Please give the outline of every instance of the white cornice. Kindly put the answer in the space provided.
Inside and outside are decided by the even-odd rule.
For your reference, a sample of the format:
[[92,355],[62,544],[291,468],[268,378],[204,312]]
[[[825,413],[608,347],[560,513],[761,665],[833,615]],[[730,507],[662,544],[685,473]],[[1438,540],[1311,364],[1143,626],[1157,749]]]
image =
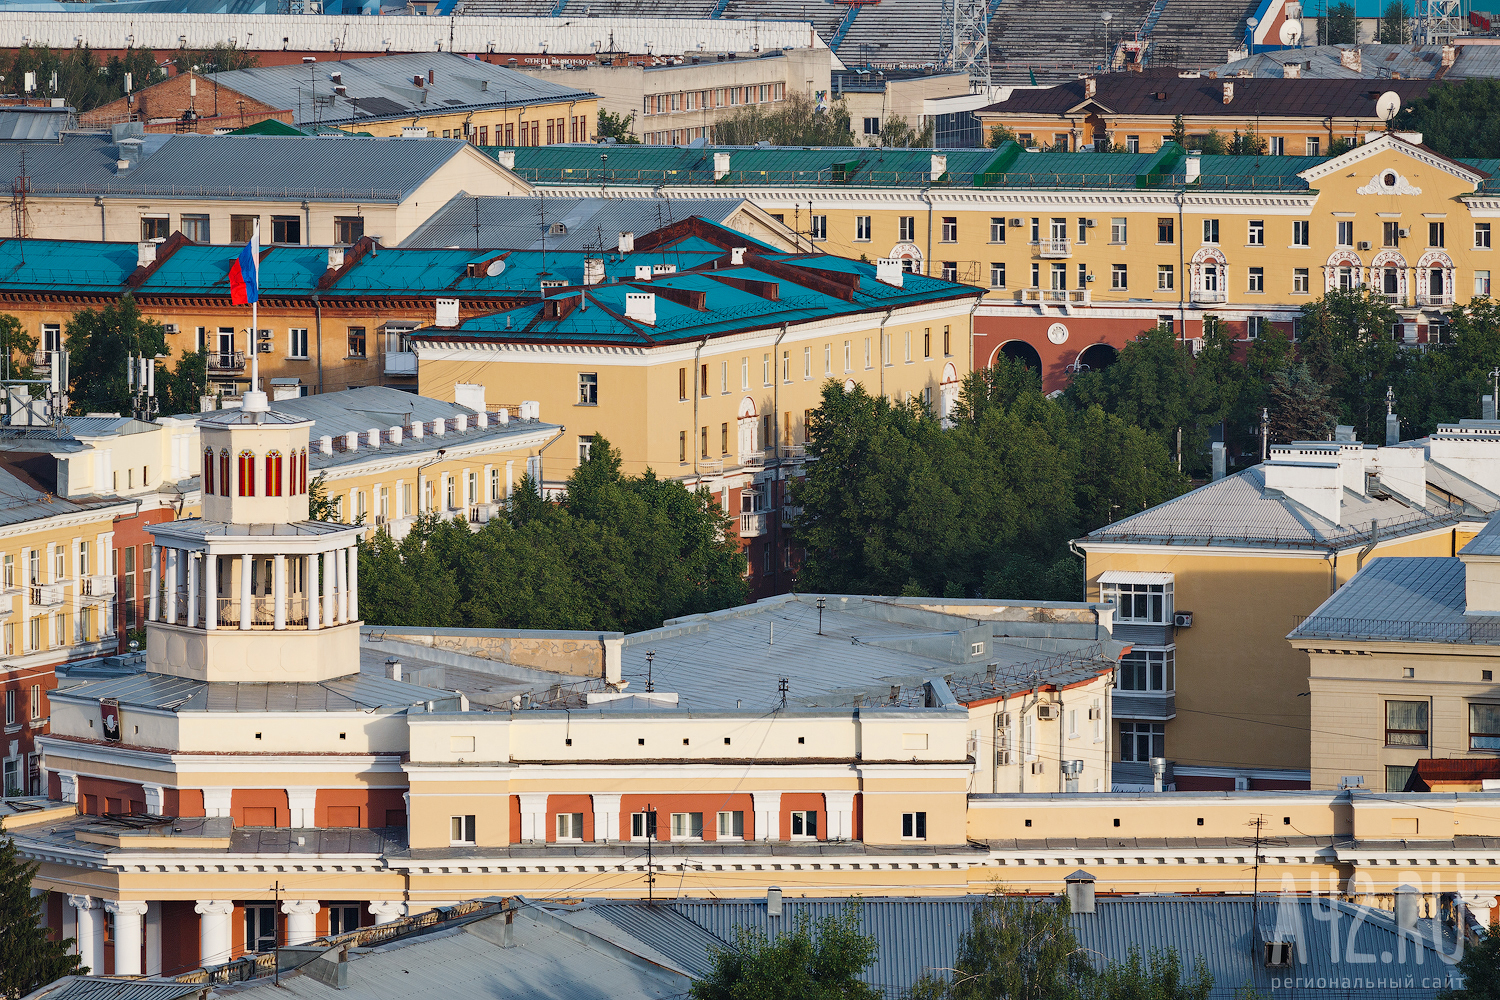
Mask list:
[[1423,148],[1404,141],[1387,134],[1301,172],[1297,175],[1312,184],[1321,178],[1336,173],[1373,156],[1389,151],[1394,151],[1477,186],[1485,178],[1463,165]]
[[[414,474],[417,467],[437,461],[436,452],[441,447],[445,452],[444,461],[452,461],[477,455],[489,455],[541,446],[562,430],[558,425],[546,424],[538,427],[534,432],[512,437],[496,437],[460,442],[452,441],[446,437],[423,437],[424,442],[431,440],[435,445],[429,452],[381,453],[371,448],[372,460],[333,465],[313,466],[333,481],[396,472],[410,471]],[[377,455],[381,460],[374,460]]]
[[136,501],[129,500],[62,514],[44,514],[0,528],[0,539],[33,534],[39,531],[75,527],[109,520],[135,512]]
[[400,754],[349,754],[303,755],[216,753],[210,754],[189,754],[132,747],[122,744],[106,745],[76,742],[65,737],[43,736],[36,741],[44,753],[88,763],[203,773],[232,773],[284,771],[299,773],[350,771],[398,774],[402,771]]

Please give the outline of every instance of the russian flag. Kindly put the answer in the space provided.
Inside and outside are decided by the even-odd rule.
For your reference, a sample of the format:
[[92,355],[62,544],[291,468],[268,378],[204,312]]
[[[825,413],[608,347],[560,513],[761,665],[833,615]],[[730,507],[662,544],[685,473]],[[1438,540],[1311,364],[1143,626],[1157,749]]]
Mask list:
[[256,224],[251,238],[229,270],[228,275],[233,304],[242,305],[258,302],[258,267],[259,257],[258,224]]

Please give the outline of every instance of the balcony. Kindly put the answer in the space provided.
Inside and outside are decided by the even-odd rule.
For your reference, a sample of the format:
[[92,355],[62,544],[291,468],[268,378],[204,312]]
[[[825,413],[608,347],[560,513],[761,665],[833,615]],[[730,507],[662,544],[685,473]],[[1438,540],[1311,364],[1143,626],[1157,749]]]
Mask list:
[[43,350],[37,350],[33,352],[32,361],[33,372],[39,374],[49,374],[51,370],[52,358],[51,352]]
[[1417,305],[1424,307],[1444,307],[1453,305],[1453,298],[1452,294],[1427,292],[1417,294]]
[[758,537],[766,533],[767,525],[768,511],[740,513],[740,538]]
[[1114,718],[1154,722],[1170,721],[1175,718],[1175,691],[1129,691],[1117,689],[1112,692],[1111,701],[1111,710]]
[[780,511],[780,523],[785,527],[790,527],[797,517],[802,514],[803,508],[799,506],[784,506]]
[[780,448],[781,454],[781,461],[793,464],[803,464],[806,459],[805,445],[785,445]]
[[1036,245],[1036,256],[1043,259],[1062,259],[1071,257],[1070,241],[1065,238],[1053,238],[1039,241]]
[[763,468],[767,463],[767,453],[763,451],[755,451],[751,452],[742,453],[740,457],[740,463],[743,468],[752,469]]
[[1020,304],[1032,305],[1044,310],[1048,306],[1060,307],[1065,313],[1077,306],[1086,306],[1090,304],[1092,294],[1086,289],[1021,289],[1016,294],[1016,301]]
[[697,475],[701,477],[704,476],[717,476],[722,475],[724,468],[724,463],[722,459],[700,459],[697,465]]
[[210,352],[207,357],[207,367],[209,372],[242,372],[245,368],[245,352]]
[[[468,509],[467,520],[474,527],[482,526],[490,520],[499,516],[503,508],[503,504],[497,503],[472,504]],[[382,519],[377,518],[377,524],[382,523]]]
[[115,581],[112,576],[101,574],[81,577],[79,590],[81,597],[99,599],[113,597],[115,592]]
[[61,606],[64,602],[64,586],[61,582],[50,584],[32,584],[27,589],[27,602],[30,607],[39,608],[48,608]]
[[1192,297],[1194,303],[1204,304],[1225,303],[1227,300],[1227,292],[1223,290],[1205,289],[1194,289]]
[[396,518],[390,518],[378,515],[374,518],[374,527],[387,531],[393,542],[399,543],[404,539],[416,522],[416,516],[411,516]]
[[417,375],[417,366],[416,357],[414,352],[387,351],[384,356],[384,373],[389,376],[399,376],[410,377]]
[[[255,596],[250,599],[251,623],[253,628],[270,629],[274,627],[275,602],[272,596]],[[237,598],[216,598],[219,628],[234,629],[239,628],[241,603]],[[288,596],[285,601],[285,625],[304,627],[308,624],[308,602],[306,597]],[[179,590],[178,605],[179,624],[186,624],[186,595]]]

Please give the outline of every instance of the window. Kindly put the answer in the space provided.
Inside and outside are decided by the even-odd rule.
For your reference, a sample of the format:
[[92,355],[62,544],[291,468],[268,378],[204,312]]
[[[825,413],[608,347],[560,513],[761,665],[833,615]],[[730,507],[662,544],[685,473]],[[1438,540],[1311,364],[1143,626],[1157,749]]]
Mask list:
[[[215,492],[214,479],[214,451],[210,448],[205,450],[203,458],[203,493],[210,496]],[[134,552],[133,547],[127,550],[127,556],[133,556]]]
[[687,457],[687,430],[679,431],[679,462],[684,464],[688,461]]
[[240,453],[239,461],[238,495],[242,497],[255,496],[255,459],[253,453],[247,450]]
[[633,813],[631,817],[631,833],[632,839],[648,838],[653,839],[657,837],[657,815],[655,811]]
[[721,422],[720,443],[721,454],[725,455],[729,454],[729,422]]
[[277,946],[277,918],[275,906],[265,906],[247,905],[244,909],[245,925],[245,951],[259,953],[273,951]]
[[923,358],[931,358],[931,332],[930,328],[924,328],[922,340],[923,348]]
[[1175,242],[1174,235],[1175,220],[1170,217],[1159,217],[1157,222],[1158,228],[1158,243],[1163,244],[1171,244]]
[[578,462],[581,465],[589,461],[591,455],[591,451],[594,435],[580,435],[577,442]]
[[1490,270],[1476,270],[1474,274],[1474,296],[1486,296],[1490,295]]
[[1445,224],[1442,222],[1430,222],[1428,226],[1429,232],[1429,237],[1428,242],[1430,247],[1445,247]]
[[790,369],[790,351],[783,351],[781,358],[781,376],[783,384],[791,382]]
[[476,843],[476,815],[451,816],[450,825],[450,843],[454,845],[472,845]]
[[720,385],[721,394],[726,394],[730,391],[729,386],[729,363],[726,361],[721,362]]
[[1336,224],[1336,241],[1338,246],[1343,247],[1352,247],[1354,244],[1354,224],[1352,220],[1339,220]]
[[1031,263],[1031,280],[1030,287],[1035,288],[1040,288],[1040,268],[1038,263]]
[[812,349],[809,347],[804,347],[804,379],[811,379],[813,374]]
[[791,811],[791,834],[793,839],[817,839],[818,815],[816,811]]
[[865,215],[860,216],[856,216],[856,241],[867,242],[871,240],[871,216]]
[[823,356],[823,364],[825,376],[832,374],[832,344],[825,344]]
[[349,358],[366,358],[366,333],[364,327],[349,327],[347,332],[348,354]]
[[43,323],[41,327],[41,349],[48,352],[64,350],[64,346],[60,324]]
[[1396,247],[1399,243],[1399,235],[1400,225],[1399,221],[1389,220],[1385,220],[1382,225],[1382,245],[1385,247]]
[[1122,217],[1117,217],[1111,219],[1111,243],[1118,244],[1123,244],[1127,243],[1127,219]]
[[1158,290],[1169,291],[1174,288],[1174,269],[1172,265],[1158,265]]
[[1253,267],[1248,269],[1248,280],[1247,291],[1254,293],[1262,293],[1265,291],[1264,284],[1264,267]]
[[1265,960],[1266,967],[1288,967],[1292,964],[1293,946],[1292,942],[1272,941],[1264,942]]
[[170,236],[170,218],[166,216],[142,216],[141,221],[141,241],[164,240]]
[[598,373],[580,373],[578,377],[578,405],[587,406],[597,406]]
[[1101,584],[1101,599],[1106,603],[1114,603],[1116,607],[1115,620],[1119,622],[1163,624],[1170,624],[1172,620],[1173,583],[1118,582]]
[[1293,293],[1308,293],[1310,285],[1309,272],[1309,268],[1295,268],[1293,274]]
[[732,837],[744,837],[744,811],[722,811],[717,814],[717,834],[719,838]]
[[1474,244],[1475,248],[1480,248],[1487,249],[1491,248],[1491,223],[1475,223]]
[[1120,659],[1118,688],[1123,691],[1152,692],[1167,692],[1175,689],[1175,653],[1174,649],[1160,650],[1142,650],[1133,648],[1130,653]]
[[[770,386],[772,382],[771,353],[763,353],[763,385]],[[683,398],[686,398],[684,394]]]
[[1253,220],[1248,223],[1248,245],[1255,246],[1261,246],[1265,245],[1265,228],[1263,220]]
[[926,840],[926,812],[909,812],[902,815],[902,839],[917,840]]
[[343,244],[351,244],[356,242],[364,236],[364,219],[360,217],[336,217],[334,221],[335,225],[335,242]]
[[1268,328],[1269,330],[1267,318],[1259,316],[1252,316],[1247,318],[1247,326],[1246,339],[1252,340],[1259,339]]
[[899,241],[904,242],[912,242],[915,238],[915,216],[903,216],[899,218]]
[[863,118],[863,126],[864,134],[868,136],[878,135],[880,130],[880,119],[877,117],[870,117],[868,116]]
[[941,241],[945,243],[953,243],[958,241],[958,223],[956,217],[943,217],[941,225]]
[[583,813],[558,813],[556,817],[556,837],[557,841],[572,840],[583,840]]
[[210,243],[210,220],[208,215],[192,214],[183,214],[181,218],[181,230],[184,236],[199,243]]
[[305,359],[308,357],[308,330],[304,328],[291,328],[289,332],[289,358]]
[[958,265],[956,261],[944,261],[942,264],[942,277],[944,281],[955,282],[958,280]]
[[230,242],[234,244],[247,243],[253,238],[255,225],[258,220],[258,216],[232,215],[230,219]]
[[1293,221],[1293,226],[1292,245],[1299,247],[1307,247],[1309,243],[1310,223],[1306,221]]
[[1403,701],[1387,700],[1386,705],[1386,732],[1385,745],[1395,747],[1427,747],[1429,726],[1429,703],[1425,701]]
[[13,726],[16,722],[16,691],[12,689],[5,690],[5,726]]
[[230,496],[230,457],[227,449],[221,449],[219,460],[219,496]]
[[1006,242],[1006,220],[1002,217],[992,217],[990,220],[990,243],[1002,244]]
[[1415,769],[1413,766],[1386,765],[1385,769],[1386,777],[1386,791],[1404,791],[1409,780]]
[[823,241],[827,239],[827,219],[826,215],[810,215],[810,238],[815,241]]
[[1320,137],[1307,137],[1305,147],[1307,156],[1316,156],[1320,155],[1321,147],[1321,141]]
[[1500,750],[1500,705],[1490,704],[1470,704],[1470,750]]
[[52,548],[53,558],[52,579],[55,583],[67,579],[66,566],[67,551],[64,544],[59,544]]
[[1128,290],[1128,282],[1127,265],[1121,264],[1114,264],[1111,268],[1111,289]]
[[1032,217],[1030,221],[1030,242],[1037,245],[1040,241],[1040,219],[1037,217]]
[[844,370],[846,373],[853,371],[852,362],[852,350],[851,341],[845,340],[843,343],[843,350]]
[[1268,155],[1279,156],[1285,155],[1285,138],[1279,137],[1269,137],[1268,142]]
[[41,685],[32,685],[30,689],[30,719],[35,720],[42,718],[42,689]]
[[673,812],[671,816],[671,836],[673,840],[688,839],[701,839],[703,831],[702,820],[703,816],[702,812],[682,813]]
[[1121,735],[1120,744],[1121,760],[1128,762],[1147,762],[1154,757],[1165,757],[1164,740],[1164,724],[1156,723],[1121,723],[1120,730]]
[[1203,242],[1207,244],[1217,244],[1219,241],[1219,219],[1204,219],[1202,223],[1203,227]]

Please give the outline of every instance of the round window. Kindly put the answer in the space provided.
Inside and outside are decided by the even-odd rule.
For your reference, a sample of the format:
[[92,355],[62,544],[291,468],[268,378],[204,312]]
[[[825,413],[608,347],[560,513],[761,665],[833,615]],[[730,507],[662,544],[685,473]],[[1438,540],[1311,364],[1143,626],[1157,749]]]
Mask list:
[[1384,175],[1383,182],[1386,187],[1395,187],[1397,182],[1396,174],[1392,173],[1388,173]]

